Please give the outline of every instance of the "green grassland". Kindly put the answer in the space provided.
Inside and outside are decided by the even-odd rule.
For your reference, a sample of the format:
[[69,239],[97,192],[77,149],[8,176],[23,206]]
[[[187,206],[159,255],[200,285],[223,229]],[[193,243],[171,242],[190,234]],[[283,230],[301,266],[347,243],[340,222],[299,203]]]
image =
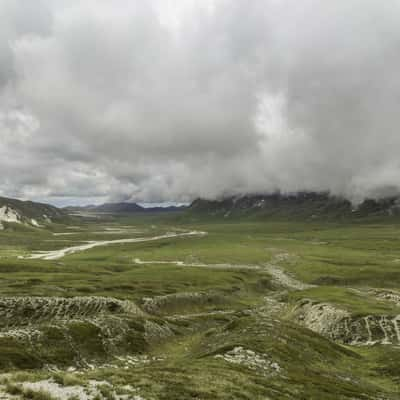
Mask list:
[[[96,317],[92,319],[64,318],[60,323],[45,319],[35,322],[36,310],[14,319],[25,328],[33,326],[42,333],[31,344],[1,333],[7,329],[7,321],[0,321],[0,367],[10,386],[48,378],[85,385],[92,379],[105,380],[118,390],[129,384],[145,399],[400,399],[400,344],[361,346],[341,345],[295,323],[290,318],[290,310],[303,299],[329,303],[357,316],[400,315],[400,306],[373,295],[376,291],[400,289],[400,225],[387,222],[340,224],[330,222],[266,220],[262,221],[195,219],[178,215],[148,215],[133,217],[125,216],[88,219],[75,218],[68,225],[54,224],[45,229],[12,225],[0,233],[0,298],[31,296],[71,298],[93,296],[133,301],[144,313],[133,317],[126,314]],[[101,246],[50,260],[28,258],[33,252],[54,250],[81,244],[86,241],[146,237],[191,230],[208,232],[205,236],[174,237],[152,241]],[[313,285],[292,291],[275,279],[267,267],[272,264],[303,283]],[[239,348],[252,352],[264,360],[254,365],[239,357],[230,362],[229,354]],[[167,332],[150,338],[145,333],[149,324]],[[139,357],[137,362],[125,362],[128,357]],[[154,308],[148,308],[148,299],[153,299]],[[272,303],[277,302],[281,308],[273,309]],[[148,264],[136,263],[136,258]]]

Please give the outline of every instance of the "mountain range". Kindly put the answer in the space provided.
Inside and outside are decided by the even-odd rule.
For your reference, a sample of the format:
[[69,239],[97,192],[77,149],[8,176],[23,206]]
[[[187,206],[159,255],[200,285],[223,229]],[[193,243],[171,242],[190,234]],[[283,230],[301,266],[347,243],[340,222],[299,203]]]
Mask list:
[[119,203],[107,203],[100,205],[90,205],[79,207],[66,207],[61,209],[51,205],[29,201],[23,201],[10,198],[0,197],[0,231],[10,224],[22,224],[34,227],[39,227],[54,222],[62,221],[70,215],[101,214],[125,214],[178,213],[184,217],[233,219],[237,218],[262,219],[274,218],[299,219],[324,219],[335,220],[360,219],[374,217],[383,217],[392,218],[400,215],[400,197],[393,197],[381,199],[367,199],[356,206],[344,198],[330,195],[329,193],[302,192],[293,194],[280,194],[282,193],[233,196],[215,200],[199,199],[194,200],[190,206],[144,207],[136,203],[123,202]]
[[69,213],[89,212],[96,213],[119,214],[122,213],[141,213],[164,212],[169,212],[182,211],[187,208],[185,206],[151,207],[144,207],[136,203],[122,202],[117,203],[107,203],[99,205],[76,206],[72,206],[64,208],[65,211]]
[[400,215],[400,197],[392,197],[380,199],[367,199],[356,205],[345,198],[331,195],[328,193],[306,192],[300,192],[292,194],[284,194],[278,193],[270,194],[248,195],[229,197],[218,200],[212,200],[198,199],[193,202],[188,209],[191,214],[200,215],[206,215],[214,217],[233,218],[238,217],[243,218],[247,217],[260,218],[274,217],[293,218],[303,218],[312,219],[325,218],[341,220],[346,219],[373,217],[388,217]]

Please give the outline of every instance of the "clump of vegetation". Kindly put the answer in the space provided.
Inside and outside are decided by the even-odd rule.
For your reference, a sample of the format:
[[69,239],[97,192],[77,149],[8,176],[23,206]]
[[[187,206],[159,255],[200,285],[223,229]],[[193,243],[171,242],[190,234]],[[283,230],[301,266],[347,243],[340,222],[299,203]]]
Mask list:
[[99,391],[104,400],[114,400],[116,399],[115,392],[112,386],[110,385],[102,384],[104,385],[99,385],[97,388]]
[[31,389],[27,388],[29,389],[23,389],[22,394],[23,399],[30,400],[55,400],[55,399],[49,392],[42,390],[35,390]]
[[51,394],[46,391],[42,390],[34,390],[30,388],[25,388],[20,384],[12,383],[8,382],[5,387],[5,391],[10,394],[16,396],[20,396],[24,399],[29,400],[56,400],[51,395]]
[[23,391],[22,386],[14,383],[7,382],[5,387],[5,391],[8,393],[12,395],[19,395],[23,393]]
[[52,375],[53,380],[58,384],[64,386],[72,386],[79,385],[81,386],[85,384],[84,380],[80,377],[74,374],[68,373],[63,373],[59,372]]

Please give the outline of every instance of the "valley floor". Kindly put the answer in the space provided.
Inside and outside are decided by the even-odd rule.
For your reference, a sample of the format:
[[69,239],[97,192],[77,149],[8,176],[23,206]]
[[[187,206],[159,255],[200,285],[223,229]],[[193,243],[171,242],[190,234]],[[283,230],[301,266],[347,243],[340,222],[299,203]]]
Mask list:
[[183,221],[176,217],[148,216],[139,217],[120,217],[91,220],[78,218],[70,225],[54,224],[49,228],[10,226],[0,233],[0,399],[133,399],[137,400],[180,399],[264,399],[400,399],[400,225],[384,223],[350,225],[329,223],[268,221],[262,222]]

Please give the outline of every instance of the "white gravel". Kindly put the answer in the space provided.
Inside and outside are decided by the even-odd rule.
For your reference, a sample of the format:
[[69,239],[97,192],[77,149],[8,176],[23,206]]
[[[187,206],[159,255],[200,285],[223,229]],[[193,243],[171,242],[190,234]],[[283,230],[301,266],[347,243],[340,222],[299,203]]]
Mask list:
[[202,236],[206,234],[206,232],[196,231],[189,231],[191,232],[177,233],[169,233],[162,235],[150,237],[134,238],[111,240],[94,241],[86,242],[85,244],[68,247],[62,249],[49,251],[37,252],[25,258],[33,259],[55,260],[74,253],[91,249],[95,247],[111,245],[115,244],[134,243],[153,241],[169,238],[191,236]]

